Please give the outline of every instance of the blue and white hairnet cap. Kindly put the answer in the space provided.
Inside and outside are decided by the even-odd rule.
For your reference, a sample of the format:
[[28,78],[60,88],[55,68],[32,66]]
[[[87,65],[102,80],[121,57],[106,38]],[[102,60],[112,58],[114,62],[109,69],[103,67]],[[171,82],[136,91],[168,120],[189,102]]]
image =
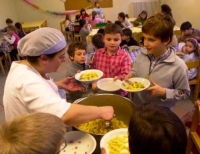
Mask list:
[[65,48],[67,44],[65,38],[62,33],[58,30],[53,28],[47,27],[43,27],[45,28],[40,28],[30,33],[21,39],[18,43],[18,51],[20,56],[36,56],[52,54],[60,51]]

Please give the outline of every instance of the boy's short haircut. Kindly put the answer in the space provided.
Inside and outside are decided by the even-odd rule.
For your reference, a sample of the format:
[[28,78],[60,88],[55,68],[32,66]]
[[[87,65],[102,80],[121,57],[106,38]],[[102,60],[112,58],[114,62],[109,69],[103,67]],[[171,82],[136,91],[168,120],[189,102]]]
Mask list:
[[81,28],[86,24],[86,20],[85,19],[81,19],[79,20],[80,28]]
[[192,28],[192,24],[188,21],[187,21],[183,23],[182,22],[180,29],[182,31],[188,30],[188,29]]
[[17,22],[16,24],[15,22],[15,27],[19,29],[22,29],[22,27],[21,23]]
[[63,137],[66,131],[66,129],[65,125],[60,118],[54,115],[47,113],[36,113],[32,114],[28,114],[16,117],[16,118],[9,122],[6,122],[1,126],[0,131],[0,153],[3,154],[54,154],[59,151],[58,150],[63,141]]
[[118,20],[117,21],[116,19],[115,24],[119,25],[121,28],[125,28],[124,27],[120,21]]
[[69,56],[74,57],[76,49],[77,50],[78,49],[85,50],[86,52],[87,48],[87,44],[84,42],[74,42],[70,44],[68,48],[67,52]]
[[132,37],[132,33],[131,29],[127,28],[126,28],[122,30],[123,34],[121,34],[127,36]]
[[101,28],[96,32],[101,34],[104,35],[104,31],[106,31],[102,28]]
[[129,124],[129,147],[130,153],[147,154],[145,153],[152,154],[185,154],[186,147],[187,143],[187,137],[185,128],[182,122],[169,108],[160,106],[156,106],[149,103],[147,104],[143,104],[135,108]]
[[122,35],[122,30],[120,26],[116,24],[111,23],[109,24],[105,27],[104,34],[104,35],[107,34],[118,34]]
[[78,13],[75,17],[76,20],[78,21],[80,19],[80,15]]
[[13,22],[9,17],[7,20],[6,18],[6,23],[13,23]]
[[161,39],[162,42],[170,40],[169,42],[171,42],[173,34],[174,22],[171,16],[160,12],[159,12],[154,15],[148,18],[147,19],[142,27],[142,32],[146,34],[151,35],[157,38]]
[[96,48],[101,49],[99,48],[104,48],[105,47],[105,43],[103,41],[103,35],[99,33],[97,34],[95,34],[92,39],[92,43]]

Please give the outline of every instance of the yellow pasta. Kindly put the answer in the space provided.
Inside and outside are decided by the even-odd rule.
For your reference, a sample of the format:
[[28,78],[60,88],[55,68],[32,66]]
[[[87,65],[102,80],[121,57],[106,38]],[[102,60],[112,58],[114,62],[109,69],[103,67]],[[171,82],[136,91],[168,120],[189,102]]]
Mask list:
[[85,73],[80,76],[80,80],[84,81],[96,79],[98,78],[98,74],[94,72],[88,72],[90,73]]
[[140,90],[144,88],[145,88],[144,84],[143,84],[140,82],[134,82],[130,84],[123,84],[124,88],[124,89],[131,90]]
[[127,125],[126,125],[121,121],[116,118],[113,118],[110,122],[110,126],[108,127],[106,127],[105,120],[99,119],[94,120],[80,125],[78,127],[79,129],[89,133],[98,134],[105,134],[110,131],[116,129],[123,128],[127,128]]
[[109,154],[130,154],[128,146],[128,135],[124,135],[122,136],[118,135],[110,139],[107,143],[109,151]]

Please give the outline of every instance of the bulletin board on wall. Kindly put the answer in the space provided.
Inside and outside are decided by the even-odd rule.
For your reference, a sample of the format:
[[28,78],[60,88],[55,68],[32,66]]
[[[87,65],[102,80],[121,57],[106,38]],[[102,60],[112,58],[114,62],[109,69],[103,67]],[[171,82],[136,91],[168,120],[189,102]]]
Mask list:
[[[91,8],[94,8],[94,2],[97,0],[66,0],[65,5],[65,10],[78,10],[76,9],[86,8],[91,5]],[[99,3],[101,8],[112,7],[113,5],[113,0],[98,0]]]

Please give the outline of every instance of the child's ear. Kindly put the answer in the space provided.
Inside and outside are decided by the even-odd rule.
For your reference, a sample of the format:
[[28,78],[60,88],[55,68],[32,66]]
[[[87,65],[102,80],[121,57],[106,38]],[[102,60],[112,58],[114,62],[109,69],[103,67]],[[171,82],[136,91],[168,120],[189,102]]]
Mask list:
[[163,42],[165,46],[169,44],[172,40],[172,38],[170,41],[170,37],[168,40],[166,40]]
[[73,56],[69,56],[69,57],[73,62],[74,58]]

